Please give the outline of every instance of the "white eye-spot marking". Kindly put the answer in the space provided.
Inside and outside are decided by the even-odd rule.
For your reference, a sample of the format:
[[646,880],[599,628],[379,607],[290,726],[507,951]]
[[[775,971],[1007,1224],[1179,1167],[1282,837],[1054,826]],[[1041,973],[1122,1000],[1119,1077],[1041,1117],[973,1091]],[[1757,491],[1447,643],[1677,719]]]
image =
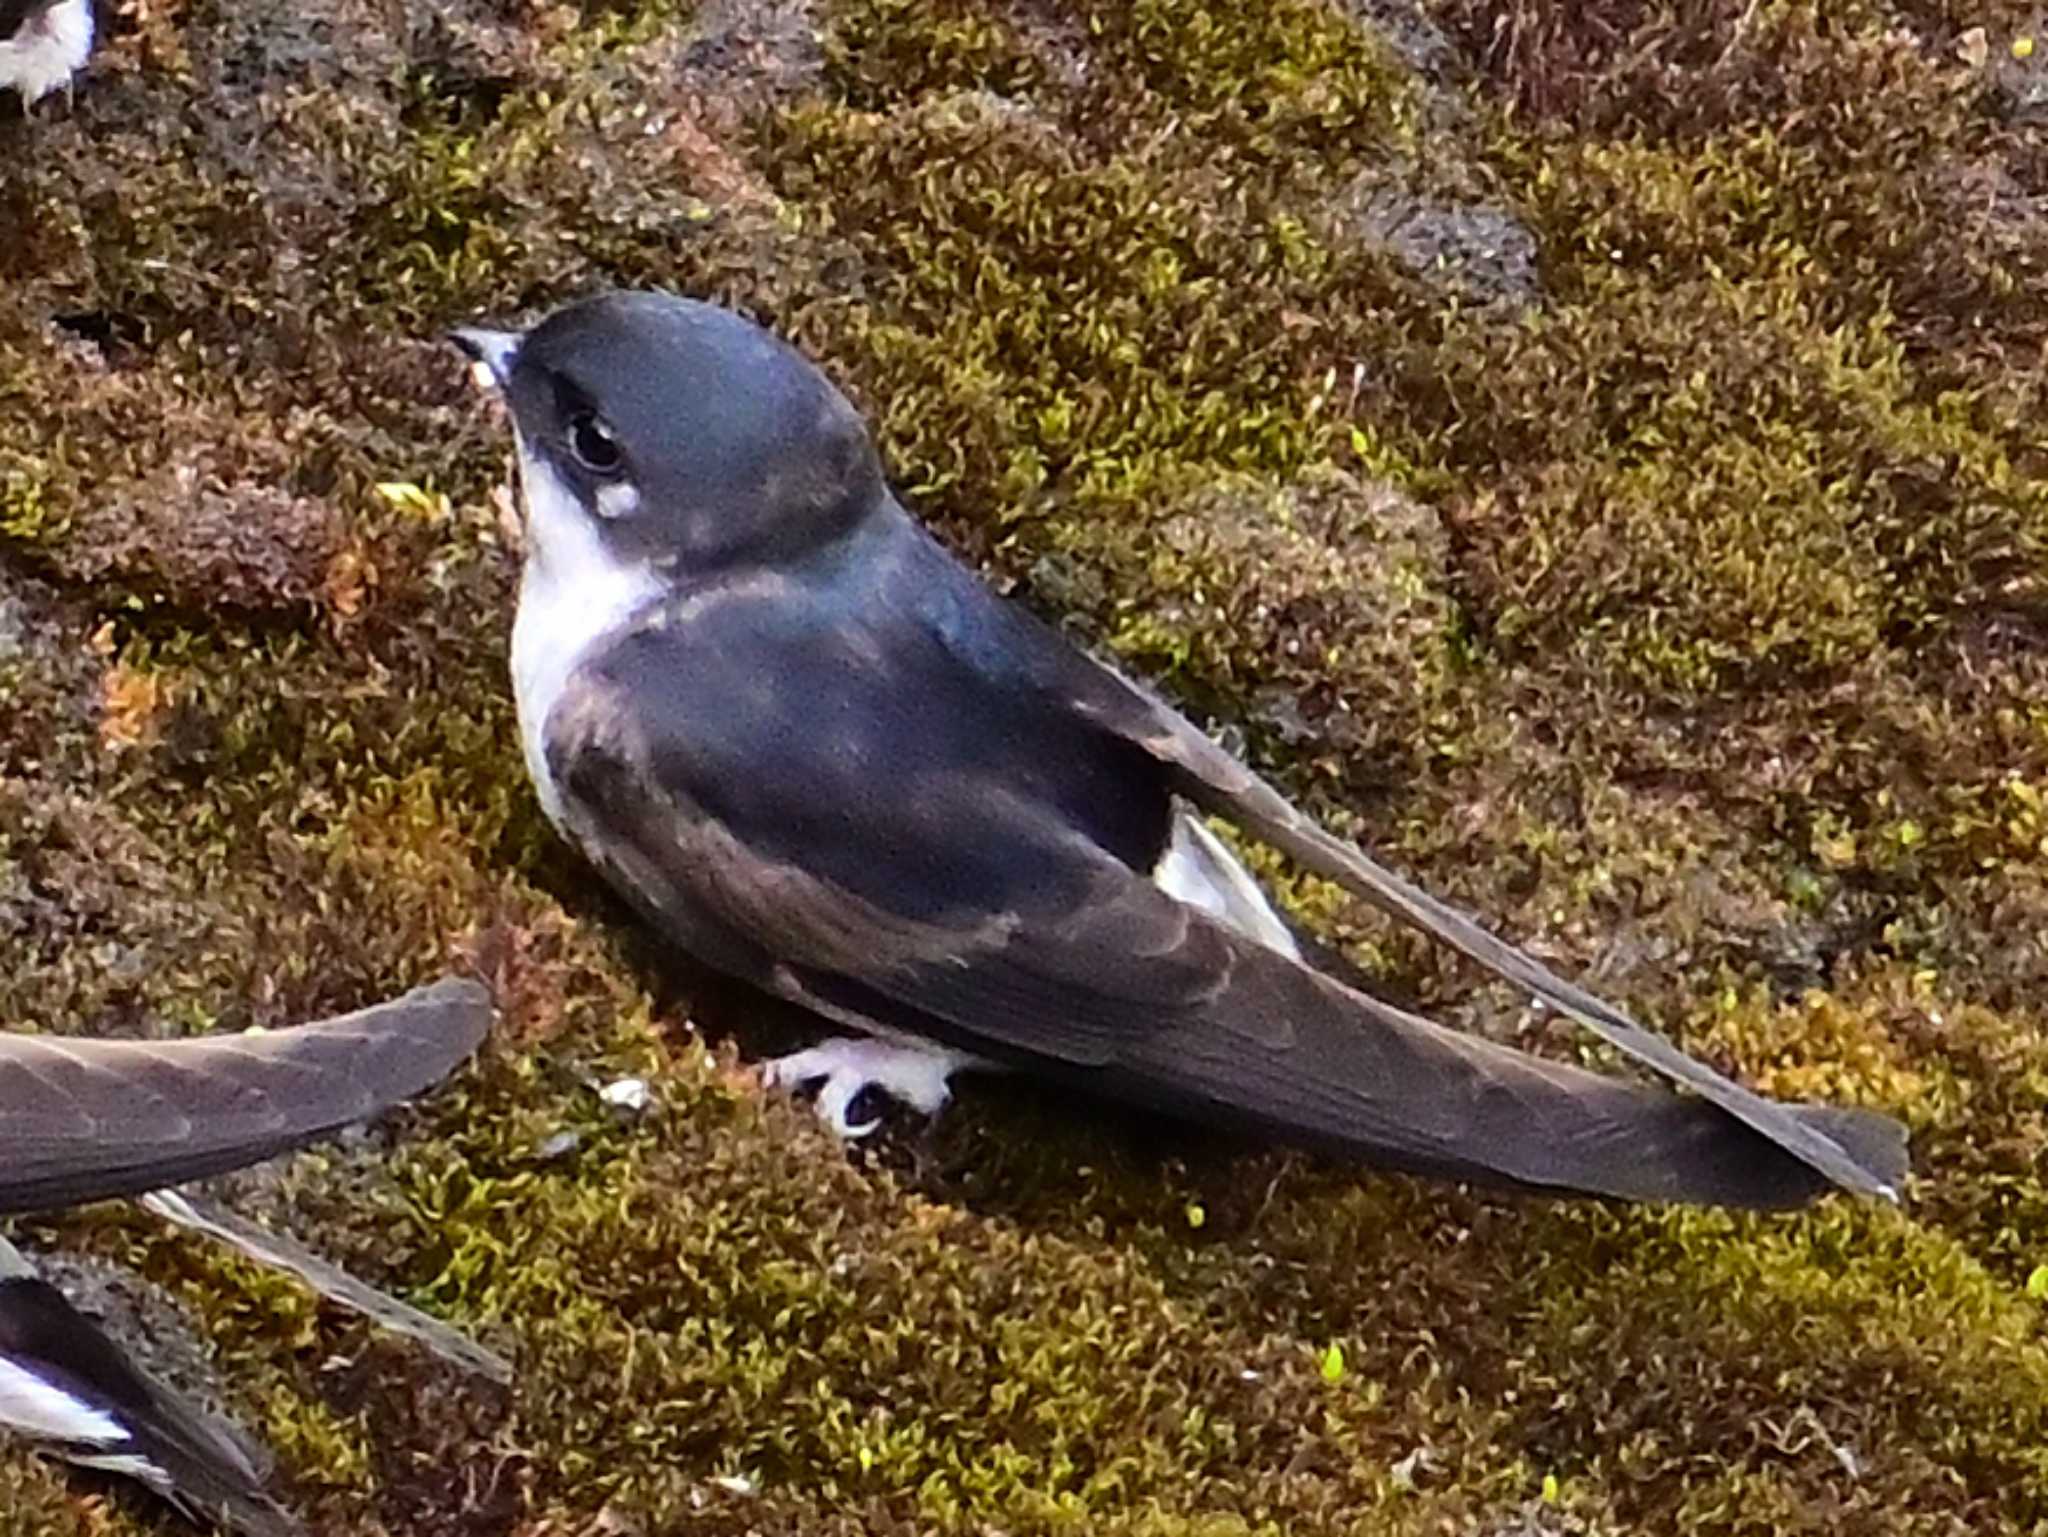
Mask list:
[[600,486],[596,495],[596,509],[600,516],[612,520],[628,517],[638,510],[640,499],[639,489],[628,481],[617,481]]

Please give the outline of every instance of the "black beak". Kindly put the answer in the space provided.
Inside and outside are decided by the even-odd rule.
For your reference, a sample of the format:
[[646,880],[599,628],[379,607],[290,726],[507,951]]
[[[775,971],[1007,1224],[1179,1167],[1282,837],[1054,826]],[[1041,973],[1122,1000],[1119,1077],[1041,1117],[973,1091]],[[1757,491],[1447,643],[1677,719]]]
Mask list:
[[457,327],[446,333],[446,339],[464,351],[473,361],[480,381],[501,391],[507,387],[520,347],[524,340],[524,333],[477,327]]

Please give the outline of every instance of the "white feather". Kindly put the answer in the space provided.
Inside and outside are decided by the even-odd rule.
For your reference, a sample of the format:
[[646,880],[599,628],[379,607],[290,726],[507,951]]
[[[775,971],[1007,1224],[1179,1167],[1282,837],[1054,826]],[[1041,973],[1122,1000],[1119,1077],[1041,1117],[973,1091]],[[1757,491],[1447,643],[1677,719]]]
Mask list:
[[75,1452],[61,1453],[67,1461],[77,1465],[137,1480],[168,1497],[177,1498],[176,1482],[166,1470],[139,1454],[82,1455]]
[[127,1443],[127,1433],[116,1419],[50,1384],[10,1360],[0,1357],[0,1427],[35,1440],[77,1445],[82,1448],[111,1448]]
[[544,459],[532,453],[523,440],[518,445],[527,548],[510,651],[514,691],[525,762],[546,815],[559,826],[564,810],[545,757],[545,723],[573,671],[594,645],[660,598],[665,588],[648,565],[620,561],[606,547],[592,516]]
[[14,88],[29,106],[51,91],[67,86],[89,57],[95,31],[90,0],[59,0],[54,6],[24,23],[11,38],[0,42],[0,88]]
[[1153,881],[1169,895],[1200,910],[1263,945],[1295,960],[1302,959],[1297,943],[1252,876],[1211,831],[1190,811],[1177,807],[1170,843],[1153,870]]

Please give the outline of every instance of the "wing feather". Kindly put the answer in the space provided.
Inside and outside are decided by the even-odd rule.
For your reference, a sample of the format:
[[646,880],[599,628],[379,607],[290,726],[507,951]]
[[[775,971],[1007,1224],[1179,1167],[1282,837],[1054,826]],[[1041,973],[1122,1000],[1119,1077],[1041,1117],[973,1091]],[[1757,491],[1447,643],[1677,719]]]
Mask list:
[[1036,694],[1045,713],[1081,718],[1117,740],[1136,746],[1168,773],[1172,789],[1208,812],[1228,818],[1300,864],[1453,948],[1594,1032],[1620,1051],[1727,1113],[1849,1191],[1895,1200],[1908,1168],[1905,1128],[1893,1118],[1875,1114],[1809,1115],[1761,1097],[1641,1026],[1618,1007],[1592,994],[1316,823],[1156,695],[1093,659],[1015,606],[997,606],[958,564],[925,560],[920,575],[930,595],[919,600],[928,612],[954,614],[970,610],[977,593],[991,610],[981,631],[956,623],[934,625],[963,665],[979,668],[1018,695]]
[[1591,1030],[1617,1049],[1727,1113],[1848,1190],[1896,1201],[1907,1166],[1904,1128],[1891,1118],[1873,1115],[1815,1118],[1757,1094],[1687,1054],[1671,1041],[1644,1028],[1616,1006],[1592,994],[1373,859],[1357,846],[1327,832],[1167,705],[1106,668],[1097,669],[1117,692],[1089,686],[1074,698],[1077,710],[1140,746],[1174,771],[1176,788],[1203,809],[1229,818],[1303,866],[1446,944]]
[[[8,1424],[33,1435],[33,1444],[76,1463],[134,1476],[185,1509],[246,1537],[289,1537],[304,1530],[268,1492],[267,1455],[232,1427],[146,1374],[104,1329],[74,1307],[56,1288],[28,1273],[19,1256],[0,1239],[0,1271],[13,1273],[0,1283],[0,1358],[20,1372],[20,1383],[44,1385],[54,1406],[71,1399],[85,1413],[72,1416],[95,1431],[89,1441],[64,1437],[61,1424]],[[1,1421],[15,1405],[0,1404]]]
[[445,979],[369,1009],[279,1031],[160,1041],[110,1040],[14,1035],[0,1036],[0,1213],[34,1210],[129,1194],[219,1173],[297,1147],[430,1087],[474,1051],[493,1016],[489,994],[473,980]]

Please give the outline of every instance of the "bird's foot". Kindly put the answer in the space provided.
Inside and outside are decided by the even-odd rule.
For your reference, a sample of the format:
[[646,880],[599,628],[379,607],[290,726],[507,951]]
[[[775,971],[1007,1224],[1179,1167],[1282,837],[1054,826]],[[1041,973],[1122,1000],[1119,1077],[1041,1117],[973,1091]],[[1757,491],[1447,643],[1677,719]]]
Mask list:
[[976,1061],[966,1054],[934,1046],[904,1044],[867,1037],[837,1037],[801,1051],[767,1061],[762,1068],[764,1085],[798,1089],[812,1083],[821,1083],[814,1106],[819,1116],[842,1140],[866,1137],[881,1124],[879,1116],[856,1123],[850,1118],[854,1103],[871,1086],[927,1116],[935,1115],[950,1099],[950,1076]]

